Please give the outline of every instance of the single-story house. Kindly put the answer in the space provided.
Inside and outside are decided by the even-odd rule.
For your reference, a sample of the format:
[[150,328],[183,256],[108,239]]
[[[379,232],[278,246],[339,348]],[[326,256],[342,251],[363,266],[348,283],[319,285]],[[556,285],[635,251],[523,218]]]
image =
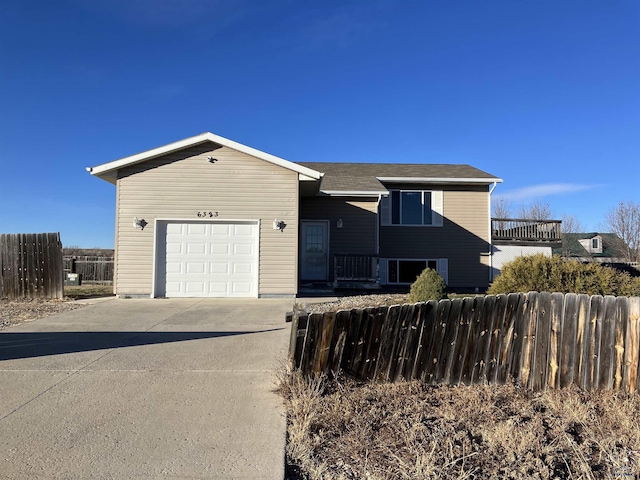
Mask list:
[[206,133],[87,169],[93,175],[116,185],[115,292],[121,296],[182,297],[243,297],[296,296],[301,285],[334,284],[342,282],[367,282],[379,285],[410,285],[425,267],[437,269],[452,290],[486,289],[491,275],[491,239],[490,194],[501,179],[468,165],[341,163],[308,163],[288,161],[211,133]]

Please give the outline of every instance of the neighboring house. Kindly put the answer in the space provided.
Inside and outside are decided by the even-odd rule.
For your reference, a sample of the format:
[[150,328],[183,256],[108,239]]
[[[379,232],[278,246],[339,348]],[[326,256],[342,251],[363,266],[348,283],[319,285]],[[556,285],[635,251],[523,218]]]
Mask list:
[[554,250],[554,254],[572,258],[585,262],[593,262],[615,264],[621,264],[625,263],[624,254],[619,248],[622,241],[615,233],[602,233],[592,232],[590,233],[569,233],[563,234],[563,246]]
[[330,163],[293,163],[207,132],[203,134],[89,169],[89,173],[116,185],[115,292],[121,295],[149,295],[153,297],[208,296],[295,296],[303,284],[368,282],[377,285],[410,285],[424,268],[431,267],[441,273],[450,288],[461,290],[487,288],[491,273],[490,192],[501,179],[467,165]]

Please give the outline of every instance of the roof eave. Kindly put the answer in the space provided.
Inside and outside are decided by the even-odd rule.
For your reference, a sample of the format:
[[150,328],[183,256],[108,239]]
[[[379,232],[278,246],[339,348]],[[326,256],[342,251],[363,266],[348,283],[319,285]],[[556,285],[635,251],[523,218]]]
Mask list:
[[382,191],[376,191],[338,190],[320,190],[320,193],[325,195],[332,196],[341,196],[364,197],[378,197],[381,195],[387,195],[390,193],[386,190]]
[[376,177],[380,182],[397,183],[427,183],[450,184],[486,184],[501,183],[504,181],[500,178],[495,177],[487,178],[471,178],[449,177]]
[[176,142],[120,159],[93,167],[88,167],[87,170],[93,175],[103,178],[105,173],[116,171],[119,169],[187,148],[208,142],[215,143],[261,159],[296,172],[303,175],[317,180],[323,177],[321,173],[307,167],[283,159],[211,133],[207,132],[196,136],[181,140]]

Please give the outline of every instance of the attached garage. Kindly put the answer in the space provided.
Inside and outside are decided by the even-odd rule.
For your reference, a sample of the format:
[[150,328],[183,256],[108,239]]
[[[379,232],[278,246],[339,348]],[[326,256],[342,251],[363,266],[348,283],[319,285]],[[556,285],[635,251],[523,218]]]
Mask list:
[[184,220],[168,220],[156,219],[154,297],[257,297],[259,282],[259,220],[208,220],[204,221]]

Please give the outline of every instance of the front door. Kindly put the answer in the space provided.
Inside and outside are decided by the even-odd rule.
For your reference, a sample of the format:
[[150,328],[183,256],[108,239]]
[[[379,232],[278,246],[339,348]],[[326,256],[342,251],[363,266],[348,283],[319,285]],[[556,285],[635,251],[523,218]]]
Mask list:
[[326,281],[328,278],[328,223],[323,221],[303,221],[301,225],[301,280],[307,280]]

